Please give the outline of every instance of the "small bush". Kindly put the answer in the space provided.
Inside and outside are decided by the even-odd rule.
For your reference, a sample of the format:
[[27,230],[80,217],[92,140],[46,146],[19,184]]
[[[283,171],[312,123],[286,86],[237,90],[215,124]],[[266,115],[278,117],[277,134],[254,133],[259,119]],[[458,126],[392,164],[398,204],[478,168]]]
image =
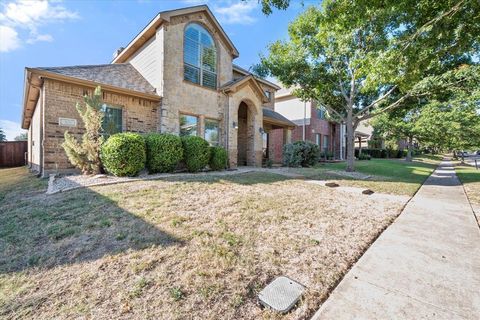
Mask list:
[[283,149],[283,164],[290,167],[300,167],[298,166],[306,167],[311,166],[317,163],[319,159],[320,154],[318,145],[315,144],[308,141],[297,141],[290,144],[286,144]]
[[116,176],[136,176],[145,166],[146,159],[145,142],[144,138],[140,135],[135,133],[119,133],[111,136],[103,145],[101,151],[101,160],[106,171]]
[[228,157],[227,151],[224,148],[220,147],[211,147],[210,150],[210,160],[209,165],[212,170],[222,170],[226,169],[227,165]]
[[358,157],[359,160],[371,160],[371,156],[368,154],[362,152]]
[[166,133],[164,134],[152,133],[145,136],[146,146],[146,152],[147,160],[146,165],[149,173],[168,172],[172,172],[183,158],[183,150],[181,138],[175,135]]
[[197,172],[203,169],[208,165],[210,158],[210,147],[207,141],[200,137],[196,136],[186,136],[182,138],[182,142],[184,155],[184,159],[186,167],[189,172]]
[[324,152],[326,151],[322,151],[321,153],[320,151],[320,160],[324,159],[328,160],[332,160],[334,158],[333,154],[334,153],[330,151]]

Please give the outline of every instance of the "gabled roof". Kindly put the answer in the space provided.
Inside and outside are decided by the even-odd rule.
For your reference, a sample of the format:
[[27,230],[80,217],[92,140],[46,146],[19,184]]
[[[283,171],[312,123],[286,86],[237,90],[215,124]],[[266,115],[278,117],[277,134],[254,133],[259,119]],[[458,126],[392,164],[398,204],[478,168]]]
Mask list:
[[240,55],[238,51],[217,20],[207,5],[198,5],[200,6],[195,6],[178,9],[159,12],[144,28],[112,61],[112,63],[119,63],[124,62],[142,46],[147,41],[154,35],[158,27],[165,22],[169,22],[172,17],[194,13],[203,12],[208,16],[213,24],[218,30],[220,35],[227,44],[234,59]]
[[265,94],[265,93],[258,83],[256,79],[253,75],[249,74],[251,75],[245,75],[239,78],[229,81],[220,87],[220,91],[221,90],[225,92],[235,92],[238,87],[245,83],[250,81],[251,82],[253,87],[262,98],[263,103],[264,102],[268,102],[268,98]]
[[269,81],[263,78],[257,76],[245,69],[235,64],[233,64],[233,70],[238,72],[244,75],[253,75],[255,78],[257,80],[276,89],[277,90],[281,89],[281,87],[272,82]]
[[99,85],[105,90],[148,99],[154,101],[158,101],[162,98],[155,91],[154,87],[128,62],[123,64],[93,65],[76,66],[25,68],[25,77],[22,120],[22,128],[28,129],[33,113],[35,109],[44,78],[52,79],[65,82],[94,88]]
[[99,84],[104,84],[135,91],[150,94],[155,94],[155,88],[129,63],[124,63],[122,64],[88,65],[56,67],[39,67],[33,69],[50,72],[69,77],[95,82]]

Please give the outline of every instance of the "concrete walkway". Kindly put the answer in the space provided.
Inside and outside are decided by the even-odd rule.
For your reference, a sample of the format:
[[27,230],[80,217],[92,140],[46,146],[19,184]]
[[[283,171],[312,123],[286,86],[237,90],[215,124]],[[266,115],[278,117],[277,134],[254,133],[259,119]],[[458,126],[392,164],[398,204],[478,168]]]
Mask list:
[[394,223],[377,239],[340,283],[312,319],[467,319],[480,319],[480,230],[466,196],[450,162],[445,160],[427,180]]

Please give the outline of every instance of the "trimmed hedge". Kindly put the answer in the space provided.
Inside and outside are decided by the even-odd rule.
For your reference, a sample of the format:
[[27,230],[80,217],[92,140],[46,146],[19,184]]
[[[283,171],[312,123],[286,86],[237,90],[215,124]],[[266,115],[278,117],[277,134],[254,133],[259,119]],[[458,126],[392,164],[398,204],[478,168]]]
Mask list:
[[181,138],[183,147],[185,164],[189,172],[197,172],[205,168],[209,164],[210,156],[210,147],[208,142],[202,138],[197,136],[185,136]]
[[[376,148],[372,149],[366,148],[362,148],[362,154],[366,154],[371,156],[371,158],[401,158],[406,157],[407,151],[405,150],[383,149],[378,149]],[[359,149],[355,149],[355,157],[359,158],[358,157],[359,153]]]
[[172,172],[183,158],[183,148],[181,138],[175,135],[167,133],[162,134],[156,133],[152,133],[145,136],[146,146],[146,153],[147,159],[146,166],[150,174],[151,173],[157,173]]
[[319,160],[320,153],[319,146],[311,142],[307,141],[297,141],[293,143],[287,144],[283,147],[283,164],[290,167],[300,167],[298,166],[306,167],[311,166],[316,164]]
[[101,151],[101,157],[102,163],[106,171],[116,176],[136,176],[145,166],[146,159],[145,140],[141,135],[134,133],[120,133],[110,136],[108,139],[102,146]]
[[226,150],[222,147],[211,147],[210,150],[210,160],[209,165],[212,170],[223,170],[227,168],[228,155]]

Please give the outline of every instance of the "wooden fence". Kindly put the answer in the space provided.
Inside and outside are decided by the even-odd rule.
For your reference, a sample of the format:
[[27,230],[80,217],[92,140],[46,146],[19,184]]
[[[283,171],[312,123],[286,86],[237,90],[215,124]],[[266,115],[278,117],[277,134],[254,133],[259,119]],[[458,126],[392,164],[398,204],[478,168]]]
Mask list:
[[26,164],[26,155],[28,148],[27,141],[9,141],[7,142],[0,142],[0,167],[13,167],[22,166]]

